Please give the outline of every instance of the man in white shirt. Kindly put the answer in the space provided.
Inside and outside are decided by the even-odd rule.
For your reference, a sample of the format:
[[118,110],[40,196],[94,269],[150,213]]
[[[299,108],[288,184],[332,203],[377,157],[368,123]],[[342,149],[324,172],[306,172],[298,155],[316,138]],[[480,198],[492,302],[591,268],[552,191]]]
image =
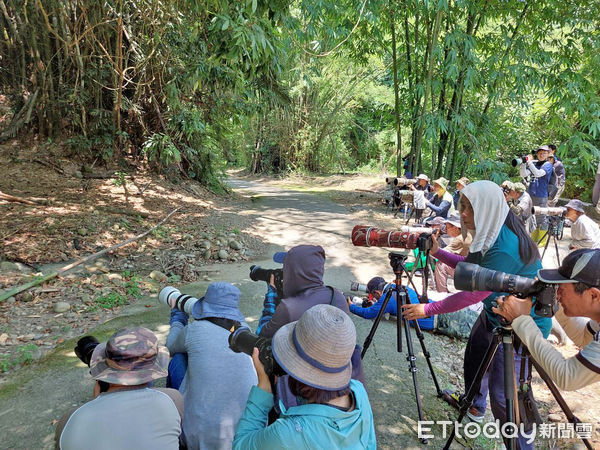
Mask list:
[[555,316],[567,334],[581,350],[577,355],[565,359],[542,335],[530,315],[532,303],[530,298],[520,299],[512,295],[498,301],[498,306],[493,311],[511,321],[513,329],[534,358],[544,369],[561,390],[575,390],[600,381],[600,269],[600,249],[579,249],[569,254],[558,269],[543,269],[538,271],[538,279],[546,283],[558,284],[558,297],[561,307]]
[[571,233],[572,241],[568,249],[573,250],[583,248],[600,248],[600,228],[596,222],[585,214],[584,205],[580,200],[574,199],[568,202],[566,206],[567,211],[564,217],[572,222]]

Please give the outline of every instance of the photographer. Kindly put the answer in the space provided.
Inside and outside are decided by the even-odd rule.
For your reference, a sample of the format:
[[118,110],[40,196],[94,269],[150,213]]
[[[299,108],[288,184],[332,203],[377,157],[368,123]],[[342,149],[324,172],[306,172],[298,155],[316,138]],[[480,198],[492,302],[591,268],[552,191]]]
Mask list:
[[581,350],[577,355],[565,359],[543,336],[533,324],[529,313],[532,303],[530,298],[522,299],[512,296],[498,300],[498,306],[493,310],[512,323],[512,328],[537,362],[541,365],[560,389],[567,390],[575,390],[600,381],[600,273],[598,269],[600,265],[600,249],[579,249],[569,254],[558,269],[547,269],[538,271],[538,279],[546,283],[558,284],[558,300],[561,306],[555,316],[567,334]]
[[592,201],[596,208],[596,212],[600,215],[600,162],[598,165],[595,182],[593,189],[592,196]]
[[256,348],[252,358],[258,374],[258,386],[252,387],[244,414],[239,422],[233,444],[233,449],[265,449],[270,448],[321,449],[353,448],[376,449],[376,440],[372,412],[366,392],[362,384],[351,378],[352,366],[351,359],[356,343],[356,330],[349,316],[338,308],[321,304],[308,309],[299,319],[280,328],[275,334],[272,341],[272,353],[279,366],[289,375],[288,380],[289,388],[299,399],[299,405],[287,408],[280,401],[281,415],[275,422],[267,426],[269,414],[275,403],[270,382]]
[[600,248],[600,229],[597,223],[585,214],[583,203],[579,200],[573,199],[566,204],[566,211],[565,218],[571,221],[571,233],[572,241],[568,249],[572,250],[582,248]]
[[269,319],[268,312],[263,311],[262,325],[259,335],[265,337],[272,337],[278,329],[290,322],[298,320],[305,311],[317,304],[330,304],[339,308],[349,315],[348,305],[342,293],[335,289],[324,285],[323,281],[325,258],[325,251],[321,246],[307,245],[300,245],[292,248],[286,253],[280,252],[280,262],[283,262],[283,291],[284,297]]
[[[500,187],[491,181],[479,181],[468,185],[461,193],[460,207],[463,236],[466,229],[474,229],[475,233],[468,256],[464,258],[439,249],[435,237],[431,253],[437,258],[455,269],[457,263],[464,260],[491,269],[527,277],[534,278],[541,265],[538,249],[526,231],[521,221],[510,211]],[[483,301],[484,309],[471,331],[465,352],[464,363],[464,376],[465,386],[471,386],[484,356],[493,338],[493,329],[501,325],[499,316],[492,310],[496,298],[503,294],[496,292],[459,292],[441,301],[424,305],[409,305],[405,307],[408,319],[413,319],[460,310],[472,304]],[[500,347],[495,354],[491,364],[482,381],[479,392],[474,399],[468,413],[469,418],[479,422],[483,420],[486,403],[486,394],[489,388],[491,406],[494,417],[502,423],[506,422],[505,409],[503,351]],[[531,308],[531,314],[535,323],[543,336],[547,337],[551,328],[551,319],[537,316]],[[454,406],[458,406],[458,398],[455,393],[447,392],[444,398]],[[515,367],[519,370],[521,357],[519,353],[515,351]],[[521,448],[531,448],[522,437],[519,440]]]
[[[466,256],[469,252],[470,245],[473,239],[473,235],[469,230],[463,238],[461,230],[462,225],[458,214],[452,213],[445,221],[446,232],[453,239],[444,249],[445,251],[459,255]],[[439,292],[450,292],[448,288],[448,281],[454,277],[454,269],[445,263],[438,261],[435,266],[434,276],[436,289]]]
[[555,194],[551,197],[549,195],[548,206],[551,207],[555,207],[558,201],[564,190],[566,178],[565,173],[565,169],[563,164],[561,160],[555,155],[556,147],[552,144],[550,144],[550,153],[548,157],[548,161],[553,165],[553,171],[557,190]]
[[526,191],[526,186],[519,182],[511,183],[507,186],[505,193],[507,191],[506,195],[507,201],[509,204],[511,211],[520,218],[523,222],[527,231],[530,233],[535,229],[535,218],[532,213],[533,203],[530,195]]
[[[64,450],[140,448],[149,449],[178,449],[182,418],[183,400],[180,393],[172,389],[150,388],[151,381],[167,377],[168,352],[166,348],[158,345],[158,339],[152,331],[142,327],[136,327],[118,331],[105,343],[96,345],[89,361],[91,377],[97,381],[94,390],[94,399],[64,416],[58,423],[56,433],[56,447]],[[108,387],[101,392],[100,382],[104,382]]]
[[[520,165],[520,175],[525,180],[529,180],[528,192],[532,199],[533,206],[547,207],[548,199],[548,187],[553,171],[553,167],[551,163],[547,161],[550,149],[548,146],[544,145],[538,148],[536,152],[537,160],[533,160],[531,155],[527,155],[527,162]],[[538,245],[544,245],[547,237],[543,238],[548,230],[548,220],[546,215],[539,215],[535,217],[537,228],[531,236],[536,242],[540,241]]]
[[452,196],[447,191],[448,180],[442,177],[433,181],[433,190],[435,194],[431,200],[426,202],[426,206],[430,208],[433,214],[425,221],[427,222],[436,217],[446,218],[448,214],[454,211]]
[[240,293],[237,287],[225,282],[214,282],[208,285],[205,296],[199,299],[192,309],[193,321],[188,324],[188,314],[177,309],[172,309],[170,323],[171,327],[167,340],[167,346],[173,358],[172,362],[169,366],[170,379],[183,380],[179,389],[185,400],[183,427],[186,445],[190,449],[226,449],[231,447],[237,424],[243,412],[250,389],[258,380],[250,357],[242,353],[235,353],[230,350],[228,340],[231,330],[244,322],[244,317],[238,308]]
[[455,191],[452,197],[453,199],[453,205],[455,209],[458,209],[458,204],[460,196],[460,192],[463,188],[469,184],[470,180],[466,177],[462,177],[456,181],[455,187]]
[[[366,319],[374,319],[379,313],[381,309],[383,297],[389,289],[392,289],[396,286],[392,283],[386,283],[382,277],[373,277],[367,285],[368,293],[372,295],[373,301],[371,305],[359,306],[348,301],[350,312]],[[398,316],[396,294],[392,292],[392,296],[389,301],[383,314]],[[418,295],[414,290],[407,286],[408,295],[411,302],[419,303]]]

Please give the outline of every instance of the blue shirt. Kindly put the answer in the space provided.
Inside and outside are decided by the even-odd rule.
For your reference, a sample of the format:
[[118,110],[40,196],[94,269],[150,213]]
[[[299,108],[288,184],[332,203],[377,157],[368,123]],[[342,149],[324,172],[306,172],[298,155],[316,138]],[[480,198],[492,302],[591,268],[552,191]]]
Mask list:
[[553,171],[553,167],[551,163],[547,161],[541,162],[538,161],[534,163],[536,168],[546,171],[546,175],[538,178],[533,177],[529,185],[528,190],[529,194],[534,197],[548,197],[548,185]]
[[[522,262],[519,256],[519,244],[517,236],[505,225],[503,225],[495,242],[492,246],[486,253],[479,266],[494,270],[518,275],[532,279],[536,277],[538,269],[542,268],[541,262],[538,258],[534,263],[527,265]],[[510,294],[504,293],[494,292],[483,300],[484,309],[491,324],[495,326],[500,326],[499,316],[492,311],[492,307],[496,305],[496,297]],[[536,315],[532,307],[531,315],[545,338],[549,335],[552,324],[551,318]]]

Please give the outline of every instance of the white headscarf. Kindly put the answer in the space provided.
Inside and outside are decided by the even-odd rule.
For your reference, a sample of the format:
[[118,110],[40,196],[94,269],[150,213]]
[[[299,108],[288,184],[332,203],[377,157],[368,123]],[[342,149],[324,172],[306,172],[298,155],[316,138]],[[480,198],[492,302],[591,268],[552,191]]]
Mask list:
[[[465,196],[471,203],[474,213],[475,236],[470,246],[470,253],[474,253],[481,252],[483,256],[496,240],[508,214],[509,209],[501,188],[496,184],[490,181],[483,180],[470,183],[461,190],[461,195]],[[467,233],[467,227],[462,223],[461,231]]]

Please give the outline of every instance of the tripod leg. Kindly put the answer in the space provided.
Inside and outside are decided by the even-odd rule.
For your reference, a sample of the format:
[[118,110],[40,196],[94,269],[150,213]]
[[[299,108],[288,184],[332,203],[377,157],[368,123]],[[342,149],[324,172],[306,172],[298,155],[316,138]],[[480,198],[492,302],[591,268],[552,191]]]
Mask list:
[[389,289],[385,297],[382,302],[381,307],[376,318],[372,327],[367,337],[364,342],[363,347],[361,354],[361,358],[363,358],[371,343],[387,306],[391,298],[394,291],[393,289]]
[[427,349],[425,343],[423,334],[419,324],[417,320],[414,320],[413,323],[416,334],[418,339],[419,339],[422,350],[430,371],[437,393],[438,397],[441,397],[442,393],[430,359],[430,354]]
[[[529,357],[536,370],[551,392],[554,398],[561,408],[567,419],[571,423],[576,424],[581,422],[574,414],[562,396],[559,390],[547,373],[531,355]],[[588,450],[592,450],[593,448],[588,440],[584,438],[580,438]]]
[[[475,377],[460,404],[459,415],[455,423],[461,423],[466,414],[468,409],[472,402],[480,387],[482,379],[492,362],[502,338],[499,330],[495,329],[493,332],[494,336],[489,346],[483,359],[480,364]],[[444,447],[444,450],[448,450],[456,434],[456,426],[452,431]]]
[[[514,349],[513,342],[512,333],[503,335],[502,340],[504,363],[504,389],[506,413],[506,423],[518,424],[518,413],[516,410],[516,390]],[[505,438],[508,450],[515,450],[516,446],[515,437]]]
[[[412,375],[416,401],[419,421],[423,421],[424,419],[422,411],[422,406],[418,386],[418,382],[417,378],[418,368],[416,365],[416,358],[414,354],[414,349],[412,343],[412,336],[410,332],[409,320],[403,317],[398,317],[398,321],[402,320],[404,328],[406,340],[408,354],[406,359],[409,363],[409,370]],[[425,444],[427,443],[427,439],[422,438],[421,442]]]
[[559,267],[561,263],[560,260],[558,245],[556,236],[554,236],[554,243],[556,255],[558,265]]
[[550,240],[550,236],[548,236],[549,232],[548,230],[544,236],[544,237],[542,237],[538,243],[539,244],[544,238],[545,237],[547,237],[547,239],[545,243],[541,259],[543,260],[543,258],[545,254],[549,244]]

